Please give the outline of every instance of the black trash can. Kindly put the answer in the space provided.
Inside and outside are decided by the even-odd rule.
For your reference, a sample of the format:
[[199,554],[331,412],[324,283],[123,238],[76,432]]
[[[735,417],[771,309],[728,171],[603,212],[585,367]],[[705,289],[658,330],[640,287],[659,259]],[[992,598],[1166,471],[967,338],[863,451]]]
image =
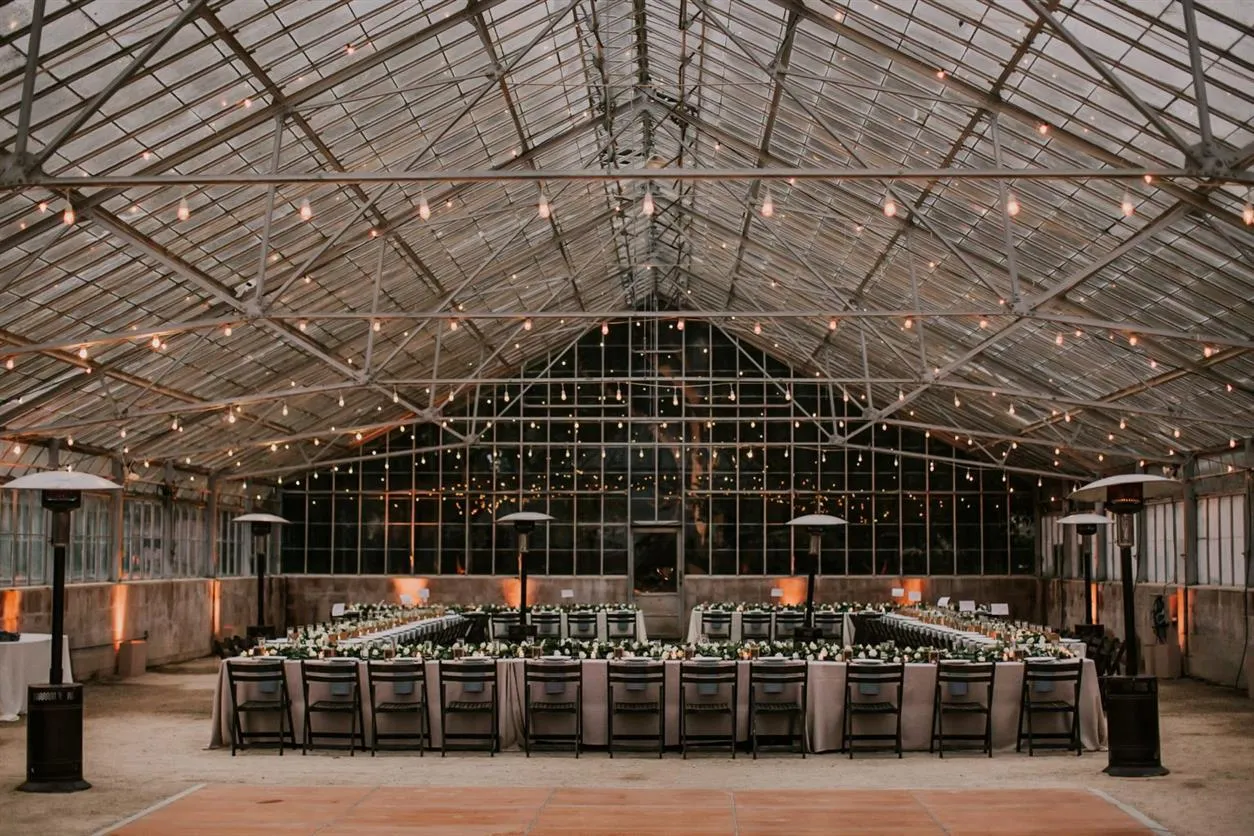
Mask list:
[[1152,676],[1109,676],[1106,681],[1109,762],[1105,772],[1115,777],[1147,777],[1167,775],[1169,771],[1161,765],[1157,678]]
[[82,778],[83,724],[83,689],[80,683],[28,685],[27,746],[27,780],[17,789],[27,792],[65,793],[89,789],[91,785]]

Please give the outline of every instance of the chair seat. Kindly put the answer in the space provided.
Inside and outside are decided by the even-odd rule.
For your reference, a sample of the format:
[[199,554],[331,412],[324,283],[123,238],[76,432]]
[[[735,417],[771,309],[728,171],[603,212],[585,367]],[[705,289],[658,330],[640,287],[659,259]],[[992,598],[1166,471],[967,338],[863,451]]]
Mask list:
[[1064,700],[1035,700],[1028,703],[1029,710],[1036,712],[1069,712],[1075,709],[1075,705]]
[[980,702],[974,701],[968,702],[941,702],[940,707],[942,711],[947,712],[970,713],[985,713],[989,711],[988,706]]
[[868,702],[852,702],[849,706],[850,713],[874,713],[878,714],[893,713],[897,713],[897,708],[892,702],[880,701],[870,701]]
[[238,705],[238,711],[280,711],[286,707],[286,702],[278,700],[246,700]]
[[630,702],[615,702],[612,710],[616,713],[657,713],[660,709],[659,703],[655,701],[634,701]]
[[577,709],[577,704],[573,701],[560,702],[546,701],[538,701],[531,704],[531,712],[565,713],[574,713]]
[[317,712],[346,713],[355,711],[356,707],[355,703],[350,701],[326,700],[322,700],[311,703],[306,710],[313,712]]
[[423,708],[424,703],[420,701],[403,701],[399,702],[384,702],[377,704],[374,708],[375,713],[397,713],[418,712]]
[[756,702],[754,706],[755,713],[801,713],[801,707],[798,703],[788,702]]
[[700,703],[690,703],[685,705],[685,710],[690,713],[721,713],[726,714],[731,713],[731,707],[726,703],[712,703],[702,702]]
[[456,713],[486,713],[492,711],[492,703],[487,701],[450,701],[445,708],[445,712]]

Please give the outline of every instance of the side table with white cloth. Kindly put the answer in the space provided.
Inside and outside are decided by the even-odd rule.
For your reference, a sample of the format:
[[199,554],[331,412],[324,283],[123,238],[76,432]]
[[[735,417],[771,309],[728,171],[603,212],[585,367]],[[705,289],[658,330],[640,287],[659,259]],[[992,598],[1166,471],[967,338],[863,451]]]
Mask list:
[[[0,642],[0,721],[11,722],[18,720],[18,716],[26,712],[27,693],[29,684],[48,683],[51,663],[51,635],[40,633],[23,633],[17,642]],[[64,682],[73,682],[68,636],[63,636],[62,659]]]

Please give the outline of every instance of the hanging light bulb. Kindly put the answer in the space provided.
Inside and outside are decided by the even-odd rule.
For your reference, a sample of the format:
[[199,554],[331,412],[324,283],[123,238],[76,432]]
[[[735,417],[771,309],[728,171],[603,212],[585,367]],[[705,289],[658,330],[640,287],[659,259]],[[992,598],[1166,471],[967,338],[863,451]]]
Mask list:
[[769,218],[774,215],[775,208],[769,192],[769,187],[764,187],[764,196],[760,208],[760,212],[763,217]]
[[301,202],[299,208],[299,213],[301,220],[308,221],[313,217],[313,212],[309,199],[305,198]]
[[734,386],[730,386],[729,391],[728,399],[731,403],[736,401],[736,392]]
[[298,328],[302,333],[306,331],[307,327],[307,322],[304,320],[300,320],[298,323]]
[[123,439],[127,438],[127,429],[123,426],[119,431],[119,437]]
[[459,325],[457,319],[452,319],[449,323],[449,330],[454,331],[458,330]]
[[891,193],[887,193],[883,205],[883,212],[885,216],[890,218],[895,217],[898,211],[898,206]]
[[1122,214],[1126,217],[1131,217],[1135,212],[1135,207],[1130,192],[1126,191],[1125,190],[1120,206]]
[[673,394],[672,401],[672,406],[679,406],[679,400],[677,392]]
[[38,210],[41,214],[45,214],[48,210],[48,205],[47,201],[40,201],[38,204]]
[[345,401],[342,394],[338,396],[337,401],[339,407],[342,408],[345,406]]
[[1007,214],[1011,217],[1015,217],[1021,212],[1021,205],[1013,191],[1009,191],[1007,197],[1006,208]]
[[395,388],[392,391],[392,401],[394,404],[399,402],[399,394]]
[[543,219],[549,219],[551,215],[551,207],[547,195],[542,189],[539,196],[538,209],[539,216]]
[[187,221],[190,217],[190,207],[186,197],[181,197],[176,212],[176,216],[179,221]]
[[830,331],[835,331],[838,327],[838,320],[834,317],[829,320],[828,327]]
[[762,332],[762,327],[759,321],[755,323],[753,327],[753,331],[755,335],[760,335]]
[[679,331],[683,331],[685,327],[685,321],[683,318],[679,318],[676,323],[676,329]]
[[979,327],[982,329],[986,329],[989,323],[986,317],[981,317],[979,321]]
[[911,317],[907,317],[904,321],[904,328],[908,330],[913,327],[913,320]]
[[288,406],[285,401],[282,405],[281,413],[284,417],[288,416],[289,412]]
[[171,426],[171,431],[178,431],[179,427],[179,421],[177,416],[172,419]]
[[10,357],[5,359],[5,366],[6,370],[13,370],[15,366],[15,362],[14,358]]
[[641,214],[645,216],[652,216],[655,211],[655,205],[651,190],[646,189],[641,204]]
[[564,386],[563,386],[560,393],[560,400],[564,402],[567,401],[567,394]]
[[601,326],[601,333],[604,337],[604,335],[608,335],[609,331],[609,326],[608,322],[603,322]]
[[223,327],[223,334],[226,338],[232,336],[233,330],[232,325],[228,324]]
[[227,421],[230,424],[235,424],[237,420],[236,416],[232,408],[228,408]]
[[1207,344],[1203,349],[1203,353],[1205,358],[1210,358],[1213,354],[1213,348]]
[[1242,216],[1243,222],[1247,225],[1254,225],[1254,202],[1248,199],[1247,200],[1243,207]]
[[431,209],[425,196],[420,195],[418,203],[418,213],[420,218],[425,221],[429,219],[431,215]]
[[161,340],[159,335],[155,335],[150,339],[150,344],[153,349],[159,349],[161,345]]
[[1014,415],[1016,414],[1016,410],[1014,404],[1010,404],[1008,408],[1008,414],[1010,415]]
[[510,393],[507,387],[503,392],[503,400],[507,402],[510,400]]
[[77,353],[79,358],[85,360],[88,358],[88,350],[86,346],[84,346],[79,349]]
[[63,212],[62,217],[63,223],[68,226],[74,225],[76,218],[75,211],[67,196],[66,206]]
[[1121,430],[1125,430],[1127,425],[1126,420],[1127,419],[1121,418],[1119,423],[1119,427]]
[[527,318],[523,320],[522,326],[524,331],[531,331],[533,326],[533,322],[531,318]]
[[616,400],[621,402],[623,399],[623,393],[621,388],[616,388]]
[[371,326],[373,331],[377,333],[381,331],[381,321],[377,320],[373,320]]

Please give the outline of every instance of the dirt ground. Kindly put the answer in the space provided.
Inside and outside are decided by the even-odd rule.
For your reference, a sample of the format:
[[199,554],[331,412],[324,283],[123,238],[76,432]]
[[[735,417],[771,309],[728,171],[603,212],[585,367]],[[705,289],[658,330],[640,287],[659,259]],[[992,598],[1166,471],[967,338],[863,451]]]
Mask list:
[[414,755],[360,756],[255,752],[232,758],[228,750],[207,750],[217,660],[207,659],[153,671],[134,679],[86,686],[85,775],[94,789],[69,796],[41,796],[14,792],[24,775],[26,722],[0,724],[0,834],[90,834],[197,783],[297,785],[400,785],[570,787],[654,786],[661,791],[687,787],[733,789],[806,788],[1088,787],[1098,789],[1133,807],[1178,834],[1254,834],[1254,702],[1232,690],[1190,681],[1161,683],[1163,758],[1172,775],[1156,779],[1115,779],[1102,774],[1106,754],[1037,756],[998,753],[993,759],[971,756],[939,759],[926,753],[907,753],[905,759],[866,757],[851,761],[839,755],[761,759],[615,759],[593,752],[577,761],[562,754],[525,759],[521,753],[418,758]]

